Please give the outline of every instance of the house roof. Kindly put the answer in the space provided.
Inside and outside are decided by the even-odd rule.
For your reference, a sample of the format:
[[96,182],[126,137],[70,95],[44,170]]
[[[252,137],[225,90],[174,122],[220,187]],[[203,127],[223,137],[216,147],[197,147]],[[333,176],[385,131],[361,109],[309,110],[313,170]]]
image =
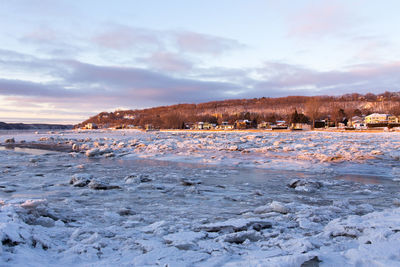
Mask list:
[[365,117],[379,117],[386,116],[390,116],[390,114],[382,114],[378,113],[375,113],[371,114]]

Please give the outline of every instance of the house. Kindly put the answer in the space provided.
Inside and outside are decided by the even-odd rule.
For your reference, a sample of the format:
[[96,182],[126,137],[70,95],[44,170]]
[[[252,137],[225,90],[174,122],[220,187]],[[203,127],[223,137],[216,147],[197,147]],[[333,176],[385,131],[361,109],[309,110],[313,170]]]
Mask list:
[[185,127],[185,129],[193,129],[194,127],[194,123],[189,122],[185,122],[187,123],[184,123]]
[[369,127],[387,127],[391,128],[394,127],[398,127],[399,123],[399,118],[395,116],[388,114],[384,114],[374,113],[365,117],[365,124]]
[[84,128],[87,129],[98,129],[98,126],[94,123],[87,123]]
[[133,115],[124,115],[124,117],[122,118],[127,119],[132,119],[130,120],[135,119],[135,116]]
[[137,129],[138,127],[134,125],[130,124],[126,125],[126,128],[129,129]]
[[276,121],[276,124],[275,125],[271,125],[271,129],[273,130],[288,129],[288,124],[287,126],[286,121],[280,120],[282,121]]
[[234,129],[234,125],[228,124],[230,125],[220,125],[219,128],[223,130],[233,130]]
[[205,122],[203,125],[203,129],[207,130],[214,129],[216,126],[216,124],[208,123],[210,122]]
[[350,120],[350,124],[347,126],[353,126],[353,128],[355,124],[365,123],[364,122],[365,119],[363,117],[357,116],[353,116]]
[[363,122],[353,122],[352,126],[356,129],[365,129],[367,128],[365,123]]
[[257,128],[260,129],[269,129],[271,128],[271,124],[272,123],[263,121],[259,123],[258,122]]
[[306,123],[292,123],[290,128],[293,130],[311,130],[311,125],[310,125]]
[[278,121],[276,121],[276,125],[279,126],[287,126],[287,125],[286,121],[282,120]]
[[365,117],[365,123],[368,124],[386,123],[389,123],[389,120],[391,120],[395,123],[397,118],[394,116],[388,115],[390,114],[384,114],[374,113]]
[[216,124],[212,124],[208,122],[199,122],[195,124],[194,123],[193,129],[200,130],[207,130],[215,128]]
[[276,121],[276,124],[275,125],[271,125],[271,129],[273,130],[286,129],[288,128],[288,124],[287,126],[286,121],[280,120],[281,121]]
[[366,128],[366,124],[364,122],[364,118],[359,116],[356,116],[352,117],[350,121],[351,123],[347,125],[350,127],[352,127],[356,129],[362,129]]
[[203,128],[204,122],[196,122],[198,123],[193,124],[192,129],[197,130],[202,130]]
[[252,124],[251,121],[247,120],[237,120],[234,125],[236,129],[245,129],[252,128]]
[[154,130],[154,126],[151,124],[145,124],[145,130],[148,131]]
[[395,116],[391,115],[389,115],[388,118],[388,123],[399,123],[399,118]]
[[226,130],[232,130],[234,129],[234,125],[229,124],[227,121],[225,121],[221,123],[222,124],[218,126],[219,129]]
[[314,123],[314,128],[325,128],[327,126],[331,126],[331,124],[325,120],[316,120]]

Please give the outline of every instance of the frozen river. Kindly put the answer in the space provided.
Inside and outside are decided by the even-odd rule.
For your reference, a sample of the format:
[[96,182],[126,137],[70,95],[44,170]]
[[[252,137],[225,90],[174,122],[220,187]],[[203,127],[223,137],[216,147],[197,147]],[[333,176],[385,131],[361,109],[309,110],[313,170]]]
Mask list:
[[[294,150],[286,149],[290,155],[283,159],[284,151],[265,150],[273,156],[259,158],[258,151],[243,152],[236,150],[227,152],[212,148],[205,158],[214,160],[220,158],[221,162],[198,160],[200,151],[192,151],[193,157],[186,153],[190,144],[169,150],[160,147],[158,155],[154,150],[154,145],[170,145],[174,139],[185,143],[184,137],[169,134],[145,135],[141,133],[100,133],[89,140],[83,133],[36,135],[31,133],[20,136],[13,133],[16,140],[49,142],[71,140],[90,151],[95,147],[100,147],[95,155],[23,149],[0,149],[0,196],[1,200],[0,229],[2,242],[1,265],[22,266],[29,262],[32,266],[61,265],[94,266],[119,264],[126,266],[299,266],[304,263],[324,266],[357,265],[372,266],[376,265],[397,266],[400,262],[400,227],[399,194],[400,184],[395,174],[397,166],[394,158],[384,162],[375,157],[365,161],[302,162],[293,159]],[[375,154],[386,155],[396,153],[381,146],[373,148]],[[245,149],[258,148],[255,138],[247,138]],[[265,138],[271,143],[288,138],[287,134]],[[279,141],[293,146],[305,144]],[[136,142],[132,148],[122,145]],[[265,162],[270,162],[272,167],[266,169]],[[144,152],[143,143],[151,147]],[[301,138],[307,138],[307,133],[301,133]],[[278,154],[281,166],[276,165]],[[392,169],[383,171],[388,165]]]

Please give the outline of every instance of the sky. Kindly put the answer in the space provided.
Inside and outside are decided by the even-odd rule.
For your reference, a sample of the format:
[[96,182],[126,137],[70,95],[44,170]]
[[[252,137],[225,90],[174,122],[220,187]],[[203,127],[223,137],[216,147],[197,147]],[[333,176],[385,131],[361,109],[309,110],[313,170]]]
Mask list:
[[338,95],[348,93],[382,93],[386,91],[400,91],[400,16],[400,0],[334,0],[328,1],[318,0],[250,0],[186,1],[182,0],[114,1],[88,0],[75,1],[67,0],[0,0],[0,121],[17,122],[78,123],[100,112],[121,109],[137,109],[181,103],[199,103],[209,101],[240,98],[273,97],[293,95]]

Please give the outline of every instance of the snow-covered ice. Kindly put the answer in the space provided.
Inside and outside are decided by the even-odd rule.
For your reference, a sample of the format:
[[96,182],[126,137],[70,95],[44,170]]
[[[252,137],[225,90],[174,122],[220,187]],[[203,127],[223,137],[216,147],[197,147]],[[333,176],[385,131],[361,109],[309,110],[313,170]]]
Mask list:
[[0,237],[2,244],[0,252],[0,265],[15,266],[50,266],[55,264],[77,266],[108,266],[117,264],[127,266],[297,266],[304,264],[326,266],[400,266],[400,209],[399,205],[400,173],[400,134],[395,132],[381,133],[345,133],[311,132],[281,133],[265,132],[151,132],[98,130],[94,131],[67,131],[37,134],[24,132],[0,133],[0,143],[13,138],[16,144],[22,141],[29,143],[49,143],[74,147],[75,152],[67,153],[38,150],[0,148]]

